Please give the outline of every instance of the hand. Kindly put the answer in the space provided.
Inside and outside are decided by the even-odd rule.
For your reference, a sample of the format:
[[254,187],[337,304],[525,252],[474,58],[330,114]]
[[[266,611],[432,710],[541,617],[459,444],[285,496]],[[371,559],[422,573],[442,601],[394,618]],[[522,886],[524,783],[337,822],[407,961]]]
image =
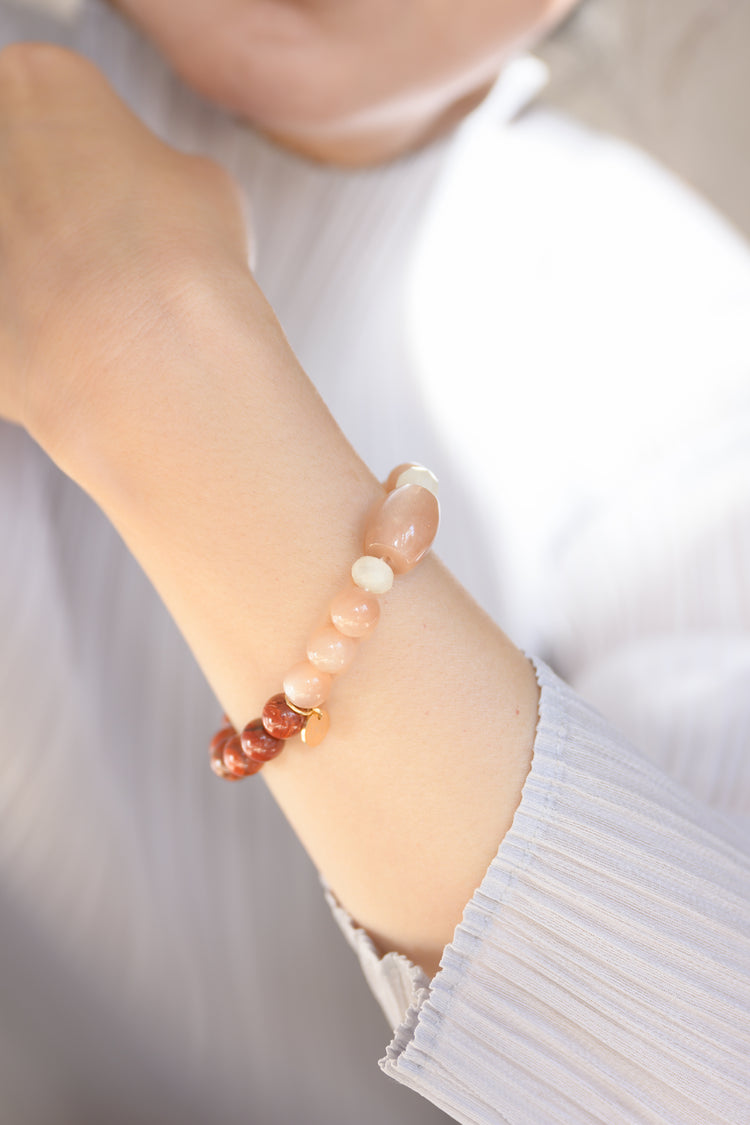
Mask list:
[[[239,195],[228,175],[210,161],[177,152],[160,141],[135,118],[88,60],[57,47],[44,44],[16,44],[0,52],[0,416],[25,427],[64,466],[97,413],[108,409],[108,380],[148,372],[157,341],[175,330],[173,309],[190,298],[191,288],[211,278],[238,274],[248,281],[246,236]],[[137,406],[143,412],[148,406],[145,395]]]

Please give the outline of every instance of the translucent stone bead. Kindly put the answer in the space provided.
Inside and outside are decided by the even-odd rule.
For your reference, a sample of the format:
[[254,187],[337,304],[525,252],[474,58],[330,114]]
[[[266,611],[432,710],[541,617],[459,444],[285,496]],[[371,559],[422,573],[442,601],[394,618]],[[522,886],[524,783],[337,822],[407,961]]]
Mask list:
[[332,684],[332,678],[330,674],[321,670],[308,661],[303,661],[292,668],[285,677],[283,683],[284,691],[289,701],[295,706],[304,710],[317,707],[324,702],[330,691]]
[[332,674],[336,674],[344,670],[351,664],[357,649],[357,642],[353,638],[343,635],[331,623],[322,627],[311,636],[307,645],[307,655],[310,662],[323,671]]
[[222,729],[216,733],[211,741],[210,748],[210,766],[213,772],[219,777],[223,779],[232,781],[240,779],[239,775],[232,773],[224,763],[223,754],[224,747],[229,738],[235,736],[236,732],[233,727],[227,727]]
[[220,752],[212,752],[210,759],[210,767],[216,776],[223,780],[236,781],[241,779],[240,775],[230,772],[224,764]]
[[394,573],[390,566],[381,558],[366,554],[355,561],[351,570],[351,575],[355,585],[368,592],[376,594],[382,594],[388,592],[393,585]]
[[384,484],[385,489],[390,492],[397,487],[397,480],[401,474],[410,469],[419,467],[416,463],[410,462],[402,463],[392,469]]
[[216,749],[222,749],[225,742],[237,733],[233,725],[227,724],[214,735],[210,744],[210,751],[212,755]]
[[406,573],[414,567],[428,551],[434,540],[439,525],[439,504],[434,493],[419,485],[407,483],[390,492],[374,512],[365,534],[365,549],[368,554],[376,556],[387,562],[392,570],[398,574]]
[[268,733],[264,726],[262,719],[258,718],[248,723],[241,733],[241,746],[245,755],[253,761],[262,763],[270,761],[278,755],[284,748],[284,743],[281,739],[274,737]]
[[331,620],[338,631],[348,637],[364,637],[374,630],[380,616],[380,606],[376,595],[368,593],[357,586],[352,585],[343,590],[332,601],[330,607]]
[[256,773],[262,768],[263,762],[251,759],[243,751],[240,735],[235,732],[224,745],[222,757],[225,768],[236,777],[243,777],[250,776]]
[[423,466],[415,463],[405,463],[396,467],[389,476],[385,484],[386,490],[391,491],[407,483],[417,484],[438,496],[439,485],[438,479],[430,470]]
[[265,704],[262,714],[262,723],[267,733],[277,739],[287,739],[299,734],[305,724],[305,717],[292,709],[287,702],[284,693],[278,693],[270,698]]

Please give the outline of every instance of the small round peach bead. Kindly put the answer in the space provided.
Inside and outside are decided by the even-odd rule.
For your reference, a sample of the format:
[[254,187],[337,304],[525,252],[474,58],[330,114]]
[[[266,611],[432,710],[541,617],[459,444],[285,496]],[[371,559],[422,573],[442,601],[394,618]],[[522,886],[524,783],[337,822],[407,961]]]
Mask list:
[[307,645],[307,656],[311,663],[324,672],[336,674],[348,668],[352,661],[356,652],[357,644],[355,639],[343,635],[330,623],[322,627],[311,636]]
[[348,637],[363,637],[370,634],[378,623],[380,612],[380,603],[376,595],[363,590],[355,585],[351,585],[340,592],[332,601],[330,607],[331,620],[338,631]]
[[318,668],[307,660],[295,665],[286,675],[283,682],[284,693],[293,705],[304,710],[316,707],[323,703],[331,690],[332,678],[330,674]]

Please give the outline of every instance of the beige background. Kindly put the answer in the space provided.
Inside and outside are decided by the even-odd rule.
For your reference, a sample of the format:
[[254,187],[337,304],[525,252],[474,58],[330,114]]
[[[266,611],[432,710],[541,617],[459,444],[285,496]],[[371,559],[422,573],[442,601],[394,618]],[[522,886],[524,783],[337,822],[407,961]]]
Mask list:
[[750,238],[750,0],[589,0],[537,53],[551,66],[552,82],[542,100],[644,148],[712,201],[736,225]]

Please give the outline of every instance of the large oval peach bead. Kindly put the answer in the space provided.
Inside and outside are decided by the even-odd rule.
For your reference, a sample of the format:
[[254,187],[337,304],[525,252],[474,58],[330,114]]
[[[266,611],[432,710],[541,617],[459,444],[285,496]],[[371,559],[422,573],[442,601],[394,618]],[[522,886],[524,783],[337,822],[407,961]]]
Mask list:
[[416,484],[404,484],[388,494],[376,510],[366,530],[364,543],[366,553],[381,558],[388,563],[395,573],[402,574],[412,569],[428,551],[434,540],[439,522],[439,502],[433,493]]
[[304,710],[315,708],[324,702],[330,692],[333,680],[330,674],[321,670],[307,660],[295,665],[284,677],[283,684],[285,695],[295,706]]

